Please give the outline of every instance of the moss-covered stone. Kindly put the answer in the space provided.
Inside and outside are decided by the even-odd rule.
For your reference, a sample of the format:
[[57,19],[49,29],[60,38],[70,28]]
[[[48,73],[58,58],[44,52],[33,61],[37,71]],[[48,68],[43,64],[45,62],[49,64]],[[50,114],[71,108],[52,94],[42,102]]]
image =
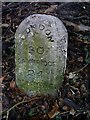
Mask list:
[[[16,82],[19,88],[24,90],[27,94],[31,95],[32,93],[35,94],[55,94],[56,90],[60,87],[61,82],[63,78],[64,70],[66,64],[66,60],[65,56],[67,55],[67,34],[66,30],[64,26],[60,20],[52,16],[46,15],[32,15],[22,22],[16,32],[16,50],[15,54],[16,66]],[[27,24],[27,20],[29,25],[25,25]]]

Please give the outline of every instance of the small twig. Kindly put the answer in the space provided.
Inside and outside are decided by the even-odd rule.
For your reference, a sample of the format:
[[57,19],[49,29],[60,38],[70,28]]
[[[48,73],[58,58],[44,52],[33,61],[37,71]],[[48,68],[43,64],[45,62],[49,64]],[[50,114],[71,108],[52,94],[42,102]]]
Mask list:
[[79,25],[69,21],[65,20],[62,21],[67,25],[65,26],[73,26],[76,31],[77,31],[87,32],[85,31],[90,32],[90,27],[88,26],[82,25],[84,24],[79,24]]
[[57,5],[52,5],[47,9],[46,9],[44,13],[45,13],[49,14],[53,12],[57,9]]
[[[10,37],[5,39],[5,41],[7,41],[13,39],[14,39],[14,35]],[[3,36],[2,40],[4,38]]]
[[65,111],[67,112],[63,112],[58,115],[63,115],[67,113],[70,113],[70,111]]
[[73,72],[73,73],[77,73],[81,71],[87,67],[89,63],[85,65],[85,66],[78,70]]
[[72,72],[69,73],[69,78],[73,78],[77,76],[75,75],[84,69],[89,65],[89,63],[87,64],[83,67],[80,69],[76,71]]
[[[85,37],[83,36],[82,35],[75,32],[73,33],[78,36],[76,37],[78,38],[74,40],[76,40],[88,45],[90,45],[90,41],[89,43],[88,38],[87,40],[83,38]],[[81,36],[81,38],[78,37],[79,36]]]
[[0,24],[0,27],[9,27],[9,24],[5,23],[4,24]]
[[6,30],[3,34],[3,37],[5,35],[10,28],[10,26],[8,26],[8,28]]
[[77,39],[77,41],[79,41],[85,44],[90,45],[90,42],[86,40]]
[[8,120],[9,115],[9,111],[7,111],[6,120]]
[[24,103],[31,102],[31,101],[40,99],[42,97],[36,97],[34,98],[33,98],[29,100],[24,101],[24,100],[16,104],[6,111],[2,111],[2,113],[1,114],[6,112],[7,113],[8,113],[13,109],[19,105],[23,104]]

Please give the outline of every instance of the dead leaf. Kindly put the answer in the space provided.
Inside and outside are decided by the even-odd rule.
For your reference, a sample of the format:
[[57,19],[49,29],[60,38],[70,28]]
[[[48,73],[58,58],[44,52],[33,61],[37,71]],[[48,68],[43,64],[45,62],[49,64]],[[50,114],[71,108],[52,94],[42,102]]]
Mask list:
[[44,13],[48,13],[47,14],[51,13],[57,9],[57,5],[52,5],[47,9],[46,9]]
[[78,58],[79,63],[80,62],[83,62],[83,57],[82,56]]
[[59,111],[59,107],[57,103],[54,104],[56,105],[54,105],[52,110],[48,113],[49,118],[53,118],[60,113]]
[[5,76],[1,76],[3,77],[0,76],[0,82],[1,84],[3,80],[4,80]]
[[66,111],[69,110],[69,107],[65,105],[65,107],[64,105],[62,109]]
[[16,81],[11,81],[10,84],[10,88],[15,88],[16,83],[14,82]]
[[76,111],[72,108],[70,111],[71,116],[72,115],[75,115]]

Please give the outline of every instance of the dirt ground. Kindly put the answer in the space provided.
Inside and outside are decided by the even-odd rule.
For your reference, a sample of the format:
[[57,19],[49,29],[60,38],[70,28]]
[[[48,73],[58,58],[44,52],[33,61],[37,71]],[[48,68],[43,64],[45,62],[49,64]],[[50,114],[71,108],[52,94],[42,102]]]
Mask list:
[[[2,65],[3,75],[0,79],[2,82],[2,91],[3,105],[2,116],[3,114],[2,120],[10,120],[14,119],[15,120],[82,120],[80,119],[86,120],[90,120],[90,97],[89,99],[90,93],[90,68],[90,15],[90,2],[86,3],[60,3],[55,2],[51,3],[46,2],[46,3],[43,2],[39,3],[29,3],[25,2],[25,3],[21,2],[13,3],[6,2],[5,4],[3,1],[2,6],[2,59]],[[30,97],[26,95],[23,91],[21,91],[15,83],[15,42],[14,38],[15,32],[21,22],[28,16],[36,13],[43,14],[49,14],[57,17],[62,20],[68,31],[69,36],[68,41],[68,51],[67,66],[62,85],[58,91],[57,92],[57,96],[53,97],[49,95],[45,96],[36,96]]]

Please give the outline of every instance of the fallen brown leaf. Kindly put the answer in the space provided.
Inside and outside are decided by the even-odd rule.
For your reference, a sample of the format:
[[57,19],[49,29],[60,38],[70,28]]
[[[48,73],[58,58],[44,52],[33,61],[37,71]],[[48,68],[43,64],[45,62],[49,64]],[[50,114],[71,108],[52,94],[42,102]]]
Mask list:
[[54,12],[57,8],[57,5],[52,5],[47,9],[46,9],[44,13],[48,13],[47,14]]
[[11,81],[10,84],[10,88],[15,88],[16,84],[15,81]]
[[2,83],[3,79],[4,81],[5,76],[0,76],[0,83]]
[[52,110],[48,113],[49,118],[53,118],[60,113],[59,111],[59,107],[57,103],[54,104],[56,105],[54,105]]

